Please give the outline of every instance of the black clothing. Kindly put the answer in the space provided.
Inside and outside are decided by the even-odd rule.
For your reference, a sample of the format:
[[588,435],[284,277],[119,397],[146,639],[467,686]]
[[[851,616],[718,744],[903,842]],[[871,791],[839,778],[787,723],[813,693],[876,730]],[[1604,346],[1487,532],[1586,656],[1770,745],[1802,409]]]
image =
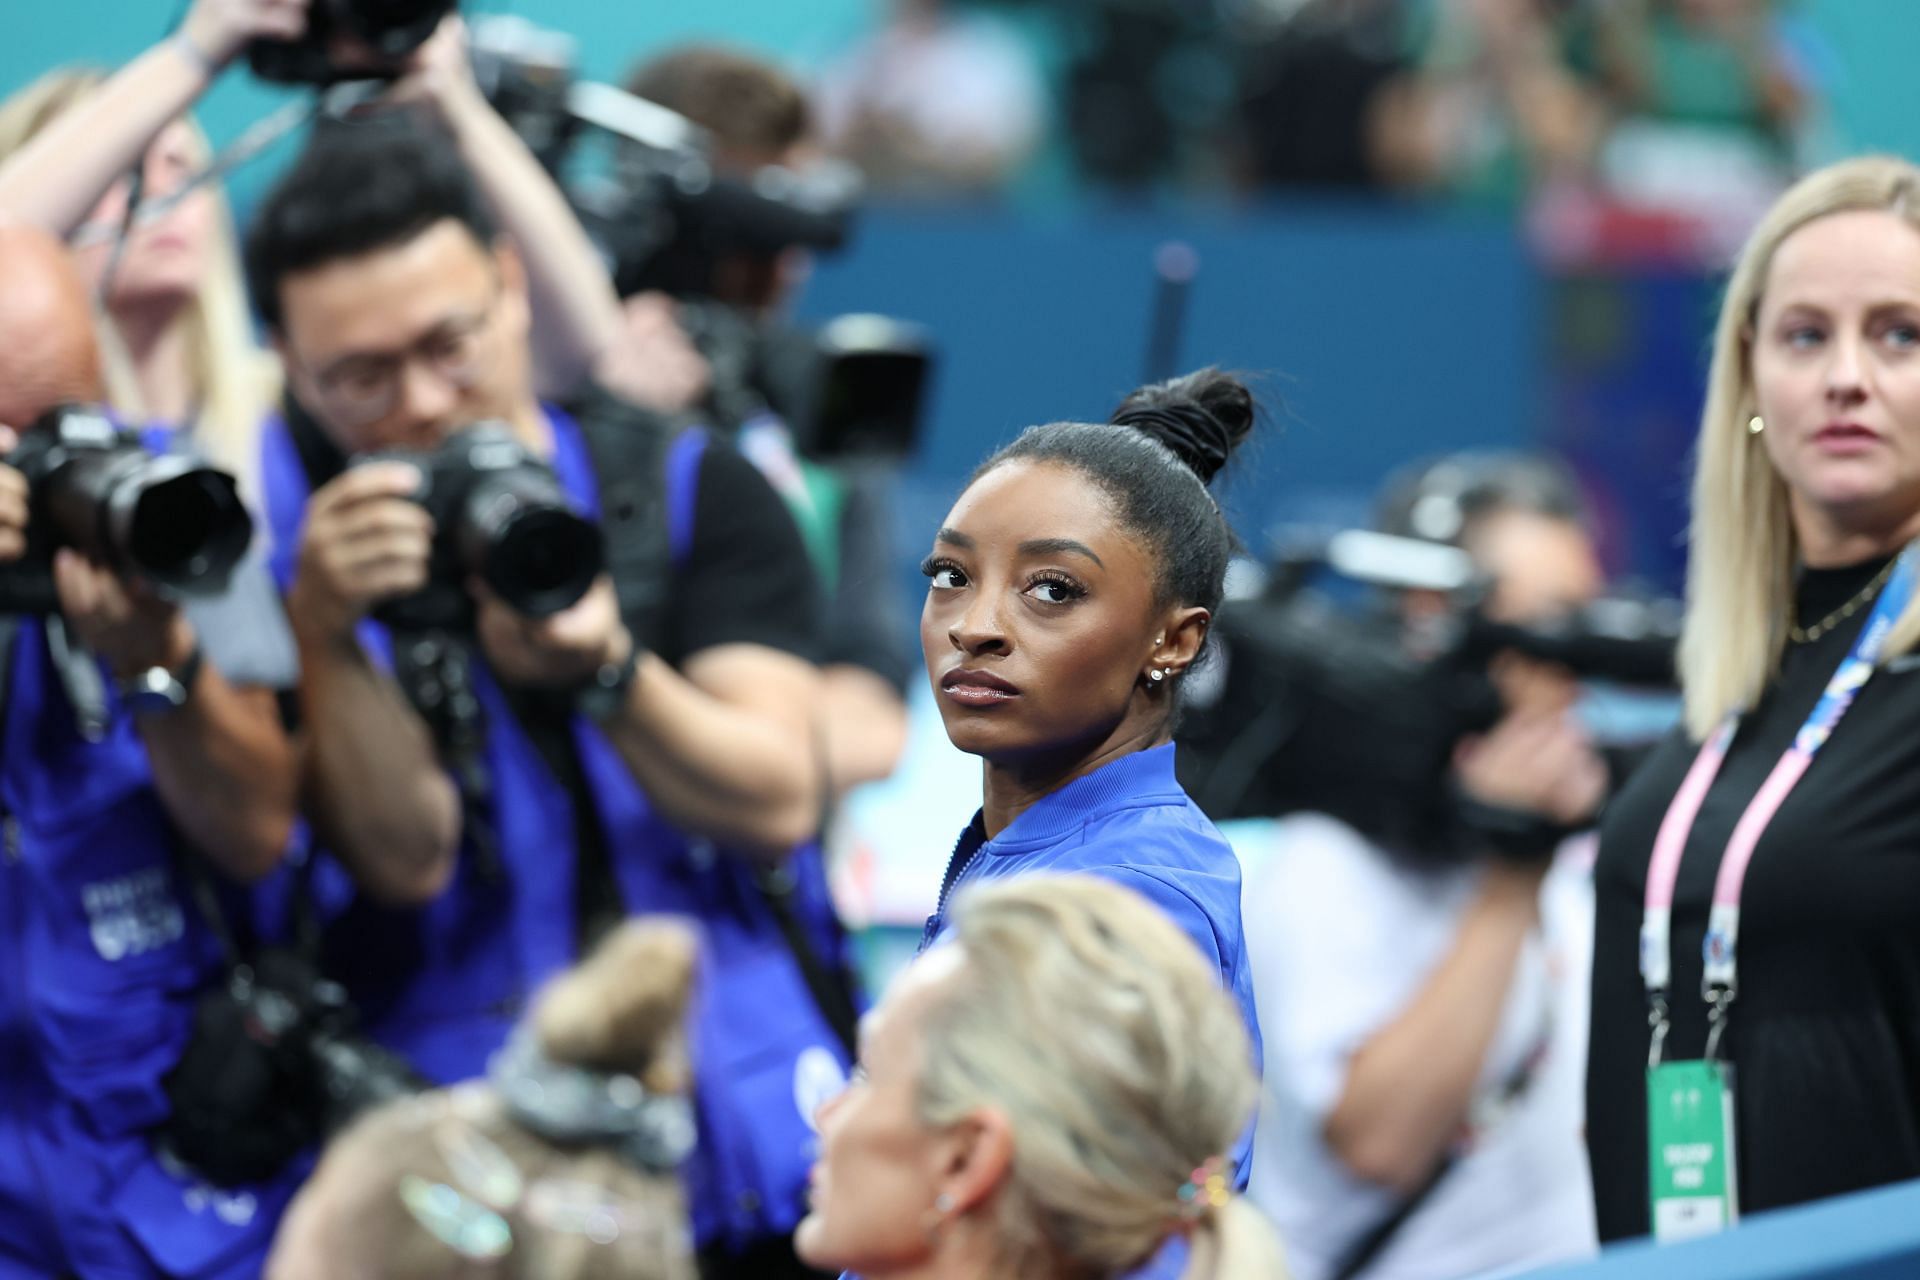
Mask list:
[[[1742,1212],[1778,1207],[1920,1175],[1920,655],[1909,655],[1876,671],[1759,841],[1742,895],[1737,996],[1722,1050],[1735,1066],[1738,1180]],[[1654,835],[1699,747],[1676,729],[1616,798],[1603,825],[1599,857],[1586,1125],[1601,1239],[1644,1235],[1650,1231],[1644,1075],[1649,1039],[1644,988],[1638,969],[1638,934]],[[1789,644],[1779,675],[1741,726],[1684,849],[1673,905],[1670,1061],[1702,1056],[1706,1034],[1701,950],[1715,877],[1733,827],[1806,718],[1871,612],[1867,607],[1812,644]],[[1797,590],[1797,621],[1817,622],[1861,590],[1888,562],[1884,558],[1848,568],[1804,571]]]
[[813,570],[790,512],[758,470],[731,447],[712,447],[703,452],[696,490],[694,525],[686,560],[671,580],[668,634],[658,648],[661,658],[676,666],[705,648],[723,644],[749,643],[768,646],[812,661],[817,660],[818,593]]

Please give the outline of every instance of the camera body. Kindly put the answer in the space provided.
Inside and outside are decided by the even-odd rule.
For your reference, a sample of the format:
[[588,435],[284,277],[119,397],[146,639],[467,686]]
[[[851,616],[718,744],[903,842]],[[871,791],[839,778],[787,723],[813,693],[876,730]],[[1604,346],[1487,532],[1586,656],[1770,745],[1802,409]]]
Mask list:
[[379,461],[405,461],[420,470],[423,484],[413,498],[433,516],[435,531],[428,585],[421,591],[383,605],[375,616],[401,629],[463,631],[473,627],[474,607],[466,586],[476,576],[515,611],[536,619],[557,614],[580,600],[604,568],[604,549],[600,531],[565,491],[552,468],[517,439],[507,425],[488,421],[457,431],[431,452],[384,451],[354,459],[357,466]]
[[343,41],[385,66],[394,66],[425,42],[447,15],[457,8],[458,0],[315,0],[309,11],[307,31],[298,42],[258,40],[247,51],[254,75],[277,83],[321,85],[378,73],[366,69],[340,66],[334,58]]
[[681,299],[678,317],[711,370],[706,409],[717,427],[730,432],[771,411],[787,424],[802,455],[822,462],[852,457],[898,460],[911,455],[917,443],[932,365],[931,342],[921,327],[882,315],[852,314],[841,316],[815,329],[769,323],[708,298]]
[[226,983],[201,996],[188,1046],[165,1083],[172,1111],[157,1135],[160,1150],[216,1185],[233,1186],[272,1178],[292,1158],[341,1130],[363,1111],[429,1087],[402,1059],[365,1038],[343,988],[321,976],[307,959],[291,950],[269,950],[229,972]]
[[171,598],[220,594],[251,543],[252,520],[240,498],[234,476],[181,455],[151,453],[138,433],[118,426],[102,412],[72,405],[53,409],[20,435],[19,445],[3,460],[27,478],[30,505],[26,554],[0,569],[0,614],[48,614],[59,608],[51,570],[54,551],[65,545],[127,577],[140,579]]
[[[799,170],[771,164],[742,174],[717,170],[707,134],[683,116],[607,85],[579,82],[572,39],[515,17],[496,17],[475,24],[475,72],[490,101],[562,185],[577,216],[606,259],[622,297],[655,290],[680,300],[682,323],[712,369],[712,389],[703,408],[711,426],[728,433],[770,410],[788,425],[802,454],[815,459],[906,456],[917,442],[932,362],[932,343],[922,328],[877,315],[844,315],[815,329],[771,322],[732,298],[719,297],[723,262],[762,259],[768,267],[748,274],[772,278],[772,261],[791,249],[833,253],[848,242],[863,192],[862,178],[851,166],[825,161]],[[611,142],[611,153],[591,178],[569,180],[566,170],[591,137]]]
[[[1406,622],[1390,609],[1343,607],[1332,594],[1306,589],[1307,573],[1339,557],[1311,554],[1277,566],[1263,593],[1225,603],[1212,624],[1212,669],[1197,671],[1179,732],[1181,780],[1213,819],[1326,812],[1390,848],[1439,863],[1474,856],[1489,847],[1484,825],[1452,783],[1453,753],[1463,738],[1490,729],[1506,710],[1490,669],[1498,654],[1513,652],[1560,666],[1581,680],[1635,688],[1671,690],[1680,611],[1673,602],[1606,598],[1533,627],[1493,622],[1481,609],[1482,584],[1470,575],[1425,585],[1402,575],[1363,576],[1387,561],[1345,565],[1346,575],[1380,586],[1444,591],[1451,611],[1422,627],[1416,644]],[[1424,572],[1436,551],[1465,562],[1464,553],[1414,540],[1368,533],[1367,548],[1393,557],[1404,546],[1407,563]]]

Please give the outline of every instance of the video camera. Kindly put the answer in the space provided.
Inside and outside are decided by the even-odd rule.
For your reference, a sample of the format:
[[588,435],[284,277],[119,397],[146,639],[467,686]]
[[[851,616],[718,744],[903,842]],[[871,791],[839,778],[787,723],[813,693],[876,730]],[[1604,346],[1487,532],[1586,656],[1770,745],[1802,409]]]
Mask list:
[[414,499],[432,515],[436,529],[428,585],[417,593],[380,606],[375,615],[390,625],[408,629],[470,630],[474,611],[466,584],[476,576],[515,611],[532,618],[550,617],[579,601],[603,569],[604,557],[600,528],[584,516],[560,484],[552,468],[522,444],[503,423],[482,423],[456,432],[430,453],[385,451],[356,458],[352,466],[397,460],[416,466],[424,480]]
[[[804,453],[819,459],[855,453],[905,457],[916,443],[931,360],[931,343],[920,327],[881,316],[842,317],[816,330],[771,324],[714,298],[720,263],[739,255],[773,258],[790,248],[830,252],[844,247],[863,191],[859,173],[843,163],[823,161],[800,171],[772,164],[739,176],[716,171],[709,135],[686,117],[609,85],[579,81],[573,39],[512,16],[475,23],[473,52],[476,75],[489,100],[562,184],[578,217],[607,259],[622,297],[653,289],[682,300],[682,321],[713,372],[707,408],[716,427],[730,431],[769,411],[785,420]],[[597,172],[569,178],[589,135],[615,145]]]
[[59,609],[52,569],[54,550],[68,545],[91,559],[174,598],[219,595],[250,545],[253,526],[232,475],[178,454],[153,454],[135,431],[122,428],[98,411],[72,406],[53,409],[21,434],[17,447],[3,460],[28,480],[30,512],[25,555],[0,569],[0,614],[48,614]]
[[[1212,624],[1213,671],[1195,674],[1180,731],[1182,780],[1198,804],[1216,820],[1316,811],[1332,815],[1387,847],[1441,862],[1482,852],[1461,824],[1461,799],[1451,784],[1453,754],[1461,739],[1492,727],[1504,709],[1489,668],[1506,651],[1557,664],[1583,680],[1650,689],[1672,689],[1680,610],[1672,601],[1602,599],[1545,624],[1524,627],[1494,622],[1482,610],[1487,585],[1463,551],[1418,539],[1353,530],[1280,555],[1262,592],[1225,603]],[[1389,609],[1344,606],[1311,584],[1328,571],[1347,583],[1439,593],[1450,607],[1415,643],[1405,621]]]
[[[323,84],[370,75],[369,66],[397,65],[430,37],[443,19],[457,8],[458,0],[315,0],[309,11],[307,30],[299,41],[257,40],[247,50],[252,73],[265,80],[291,84]],[[340,59],[344,47],[354,54],[344,66]]]

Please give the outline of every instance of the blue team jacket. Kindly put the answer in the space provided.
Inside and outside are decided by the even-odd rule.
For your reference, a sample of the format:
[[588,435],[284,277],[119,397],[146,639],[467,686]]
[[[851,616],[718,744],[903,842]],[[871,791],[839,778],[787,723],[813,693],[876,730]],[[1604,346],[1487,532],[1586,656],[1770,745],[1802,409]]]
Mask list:
[[99,742],[82,737],[52,659],[43,622],[21,620],[5,679],[6,710],[0,756],[0,809],[6,816],[6,850],[0,854],[0,1277],[59,1274],[192,1277],[257,1275],[278,1213],[290,1194],[294,1171],[270,1185],[222,1193],[162,1168],[144,1134],[168,1114],[161,1083],[187,1041],[196,995],[223,973],[219,947],[191,903],[179,864],[183,849],[156,792],[144,743],[108,688],[110,722]]
[[[698,921],[706,940],[693,1033],[700,1146],[685,1172],[697,1237],[702,1245],[736,1246],[792,1228],[804,1210],[806,1175],[815,1150],[811,1110],[843,1082],[847,1058],[820,1014],[746,861],[687,835],[657,813],[617,752],[588,720],[575,718],[575,740],[613,868],[629,911],[678,913]],[[540,984],[574,961],[574,817],[570,800],[513,717],[500,687],[478,662],[474,682],[489,725],[485,750],[500,859],[490,867],[465,844],[450,888],[424,907],[390,908],[356,895],[338,867],[322,862],[317,896],[329,903],[327,966],[362,1008],[370,1033],[438,1082],[480,1075]],[[284,424],[275,423],[264,436],[263,473],[282,586],[291,580],[308,483]],[[819,849],[809,846],[790,855],[798,883],[793,902],[818,954],[840,964],[847,942],[832,912]],[[556,450],[552,463],[566,491],[591,515],[599,508],[591,463],[578,423],[550,408]],[[668,454],[668,513],[677,558],[689,543],[701,436],[678,439]],[[360,641],[377,661],[390,661],[391,637],[371,621],[361,626]]]
[[[1241,1009],[1258,1067],[1262,1048],[1241,919],[1241,866],[1232,846],[1176,782],[1172,744],[1126,755],[1038,800],[993,840],[986,840],[977,817],[957,842],[935,913],[926,921],[922,950],[947,931],[946,911],[953,893],[968,884],[1026,874],[1079,872],[1101,876],[1142,894],[1181,927],[1219,971],[1223,988],[1231,992]],[[1186,1251],[1177,1241],[1135,1277],[1178,1277]],[[1252,1126],[1232,1151],[1238,1188],[1245,1189],[1249,1172]]]

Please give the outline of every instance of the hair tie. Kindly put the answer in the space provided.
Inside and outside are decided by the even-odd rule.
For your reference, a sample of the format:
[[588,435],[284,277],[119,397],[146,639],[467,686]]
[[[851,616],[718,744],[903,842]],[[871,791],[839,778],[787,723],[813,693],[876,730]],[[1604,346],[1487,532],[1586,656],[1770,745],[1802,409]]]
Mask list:
[[1225,1207],[1231,1198],[1232,1191],[1227,1176],[1227,1162],[1221,1155],[1209,1158],[1193,1171],[1187,1182],[1180,1187],[1177,1196],[1180,1203],[1179,1216],[1189,1222],[1197,1221],[1209,1211]]
[[696,1131],[690,1105],[684,1097],[651,1092],[630,1074],[596,1071],[551,1060],[541,1050],[534,1036],[524,1028],[517,1030],[490,1064],[489,1077],[514,1119],[532,1131],[557,1142],[598,1144],[612,1149],[639,1168],[665,1172],[676,1168],[695,1147]]
[[1134,407],[1121,410],[1110,419],[1111,425],[1131,427],[1145,432],[1164,445],[1207,485],[1230,458],[1232,446],[1230,433],[1214,414],[1197,404],[1177,401],[1167,405]]

